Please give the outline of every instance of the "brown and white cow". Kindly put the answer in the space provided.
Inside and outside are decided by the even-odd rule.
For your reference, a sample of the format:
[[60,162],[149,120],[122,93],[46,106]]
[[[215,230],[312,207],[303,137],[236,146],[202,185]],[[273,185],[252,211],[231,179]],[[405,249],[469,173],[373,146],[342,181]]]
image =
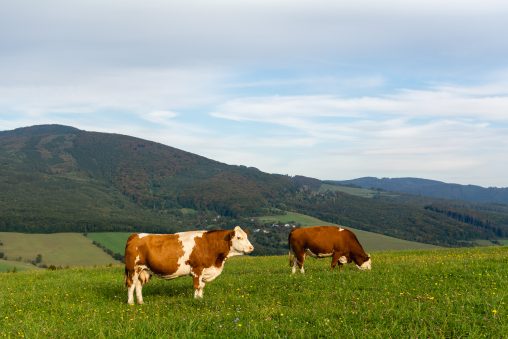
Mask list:
[[137,302],[143,304],[142,291],[142,286],[148,282],[152,273],[166,279],[171,279],[188,275],[193,275],[194,293],[194,298],[202,298],[205,283],[210,282],[221,274],[225,262],[229,257],[251,253],[254,249],[246,233],[237,225],[233,230],[191,231],[172,234],[132,234],[127,241],[125,252],[125,281],[128,288],[128,304],[134,304],[134,290],[136,290]]
[[295,274],[297,266],[300,268],[300,272],[304,274],[304,262],[307,254],[315,258],[332,257],[331,268],[332,270],[337,264],[342,265],[353,261],[359,269],[366,270],[371,270],[371,261],[370,257],[363,249],[354,233],[344,228],[332,226],[312,226],[314,227],[296,228],[291,231],[288,238],[289,246],[289,254],[290,266],[292,266],[292,273]]

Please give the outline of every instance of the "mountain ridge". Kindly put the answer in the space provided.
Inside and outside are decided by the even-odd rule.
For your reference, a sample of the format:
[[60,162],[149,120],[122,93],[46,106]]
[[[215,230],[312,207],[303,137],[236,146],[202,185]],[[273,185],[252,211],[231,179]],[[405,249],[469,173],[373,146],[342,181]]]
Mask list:
[[497,203],[508,204],[508,188],[502,187],[484,187],[476,185],[463,185],[454,183],[450,183],[434,180],[410,177],[396,178],[387,178],[364,177],[355,179],[338,181],[326,181],[342,185],[351,185],[366,188],[381,189],[386,191],[399,192],[416,195],[426,196],[446,199],[485,203]]

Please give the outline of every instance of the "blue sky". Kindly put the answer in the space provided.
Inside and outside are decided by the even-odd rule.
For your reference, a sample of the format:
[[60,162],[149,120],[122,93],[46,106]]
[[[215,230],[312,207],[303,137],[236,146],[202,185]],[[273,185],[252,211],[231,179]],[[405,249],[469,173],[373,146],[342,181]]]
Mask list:
[[159,142],[226,163],[256,167],[265,172],[315,177],[321,179],[349,179],[365,176],[388,177],[420,177],[456,183],[508,187],[508,42],[504,35],[508,30],[508,3],[504,1],[419,1],[342,1],[320,0],[170,1],[162,0],[56,1],[0,1],[0,130],[47,123],[65,124],[86,130],[126,134]]

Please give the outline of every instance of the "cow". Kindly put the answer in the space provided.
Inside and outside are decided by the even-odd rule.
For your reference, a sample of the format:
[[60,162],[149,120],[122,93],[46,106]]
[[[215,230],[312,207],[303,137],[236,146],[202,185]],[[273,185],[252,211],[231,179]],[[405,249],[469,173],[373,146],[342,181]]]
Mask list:
[[304,261],[307,254],[315,258],[332,257],[331,266],[332,271],[338,263],[340,268],[344,264],[349,263],[353,261],[360,270],[371,270],[371,261],[370,257],[363,249],[354,233],[341,227],[329,226],[311,226],[313,227],[296,228],[291,231],[288,238],[289,250],[289,263],[292,268],[292,275],[296,272],[297,265],[300,269],[300,273],[304,273]]
[[134,304],[134,290],[136,290],[137,303],[143,305],[142,288],[149,280],[152,274],[168,279],[189,275],[193,276],[194,298],[203,298],[203,291],[205,284],[212,281],[221,274],[226,260],[231,257],[251,253],[254,249],[246,234],[238,225],[233,230],[191,231],[172,234],[149,234],[145,233],[133,234],[128,238],[125,250],[125,283],[128,290],[128,304]]

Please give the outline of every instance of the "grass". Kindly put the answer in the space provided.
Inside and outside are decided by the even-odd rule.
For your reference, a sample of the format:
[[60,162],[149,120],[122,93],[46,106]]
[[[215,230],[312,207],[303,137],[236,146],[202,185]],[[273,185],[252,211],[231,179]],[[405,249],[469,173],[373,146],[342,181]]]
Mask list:
[[128,238],[133,232],[94,232],[92,233],[87,233],[87,237],[101,244],[115,253],[124,254],[125,250],[125,246]]
[[372,198],[376,196],[397,196],[397,194],[392,192],[380,191],[365,188],[346,186],[335,185],[329,184],[322,184],[319,189],[319,192],[333,191],[337,191],[365,198]]
[[[439,248],[438,246],[405,240],[370,232],[347,227],[355,233],[366,251],[400,250],[431,249],[435,249]],[[300,224],[301,226],[324,225],[335,225],[310,216],[294,212],[288,212],[284,215],[264,216],[260,217],[257,219],[264,223],[275,223],[279,222],[284,223],[294,222]]]
[[20,271],[34,270],[39,269],[39,268],[29,263],[16,261],[0,259],[0,272],[12,272],[13,270],[17,272]]
[[104,265],[118,262],[94,245],[91,240],[79,233],[28,234],[12,232],[0,232],[0,240],[3,244],[0,249],[9,260],[21,258],[21,261],[30,261],[36,258],[38,254],[42,255],[42,264],[60,266],[76,266],[99,265]]
[[502,338],[508,333],[508,291],[506,287],[508,251],[507,247],[489,247],[485,248],[422,251],[386,252],[373,253],[373,271],[363,272],[349,265],[341,272],[328,270],[329,260],[307,260],[305,275],[290,275],[287,257],[248,257],[234,258],[228,261],[222,275],[206,286],[204,300],[193,300],[192,282],[189,277],[168,281],[155,278],[144,289],[145,305],[127,306],[126,301],[126,290],[123,285],[123,270],[121,266],[10,273],[0,273],[0,281],[3,296],[0,300],[0,318],[3,324],[0,336],[52,337],[219,337],[229,338],[268,337],[272,338],[283,337],[305,338],[314,337],[360,337],[377,338],[400,337],[479,337]]
[[317,218],[312,217],[304,214],[293,212],[288,211],[286,214],[265,216],[257,217],[258,220],[263,223],[288,223],[292,222],[302,225],[300,226],[321,225],[327,223]]

